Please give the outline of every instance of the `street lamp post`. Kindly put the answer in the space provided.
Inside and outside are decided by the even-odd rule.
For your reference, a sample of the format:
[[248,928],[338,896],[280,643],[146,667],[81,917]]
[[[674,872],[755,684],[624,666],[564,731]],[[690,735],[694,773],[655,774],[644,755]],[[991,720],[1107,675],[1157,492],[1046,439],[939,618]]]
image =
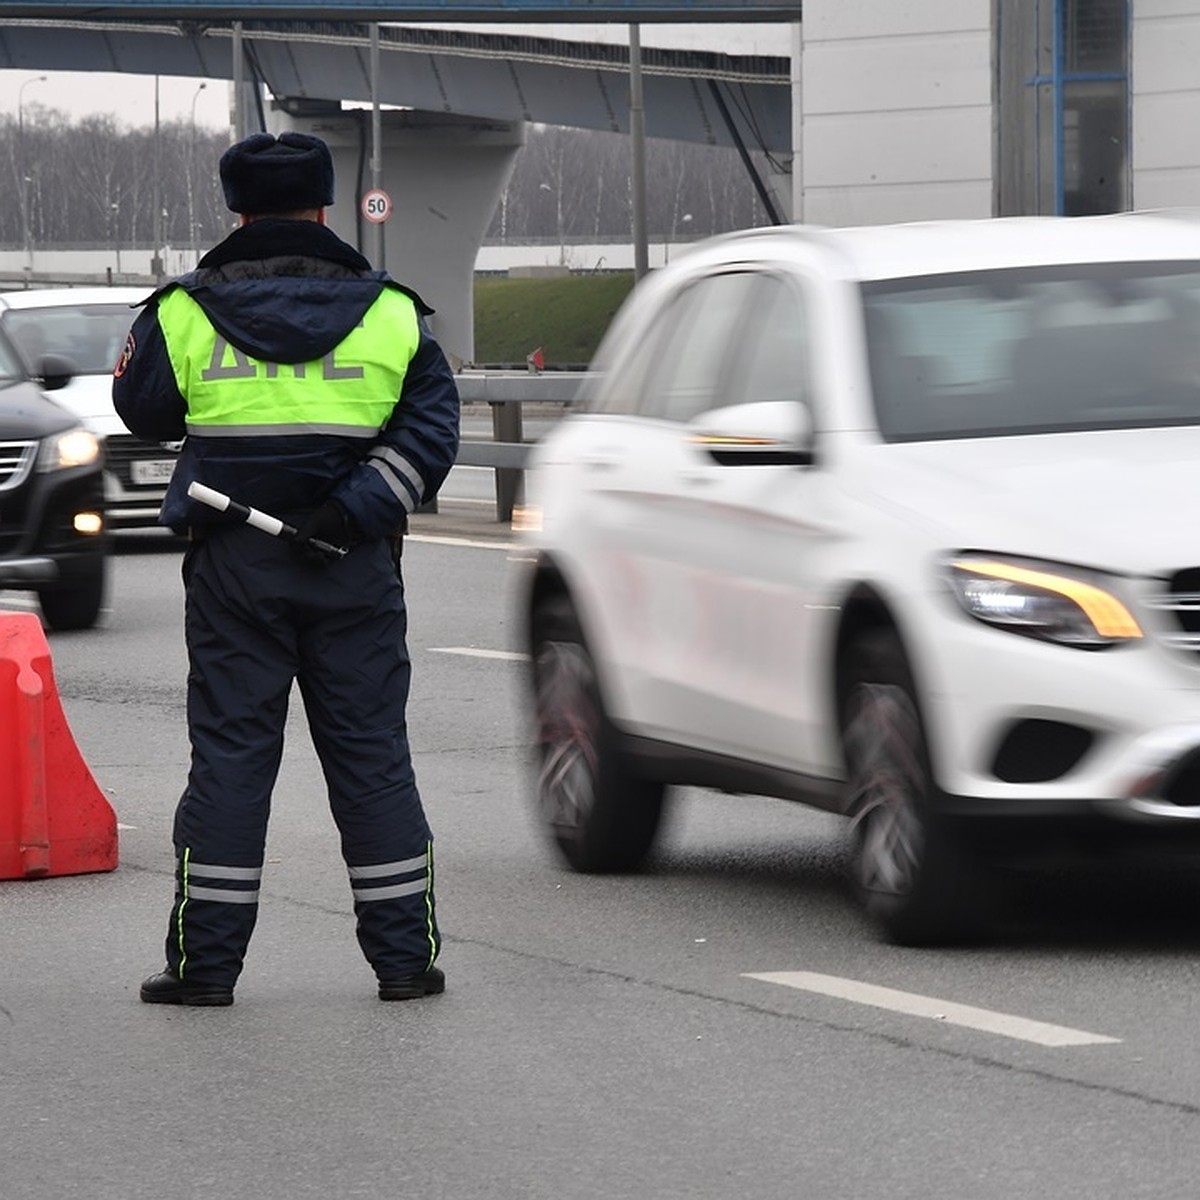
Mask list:
[[189,241],[194,260],[198,256],[197,237],[194,202],[195,145],[196,141],[196,105],[200,92],[206,89],[207,81],[201,81],[195,90],[191,104],[191,119],[187,177],[187,188],[189,235]]
[[17,108],[18,122],[18,172],[20,183],[20,207],[23,247],[25,255],[27,273],[32,274],[32,249],[29,216],[29,189],[30,177],[26,168],[26,160],[23,117],[23,95],[26,88],[33,84],[46,81],[48,77],[43,75],[25,80],[19,87]]
[[160,112],[160,77],[156,74],[154,78],[154,129],[153,152],[153,230],[154,246],[151,261],[151,270],[157,286],[162,283],[164,271],[163,251],[164,231],[162,200]]
[[120,245],[119,228],[119,203],[112,202],[109,209],[112,233],[115,252],[116,266],[116,270],[118,277],[121,273]]
[[[675,220],[673,220],[672,225],[664,246],[664,264],[669,262],[669,254],[671,241],[675,238],[676,232]],[[679,224],[686,226],[692,222],[694,216],[690,213],[685,213],[679,219]]]
[[556,188],[545,182],[539,183],[539,189],[552,193],[555,197],[556,209],[556,225],[560,251],[559,266],[566,266],[565,243],[561,187]]
[[[370,25],[370,53],[371,144],[370,167],[373,191],[383,191],[383,160],[382,119],[379,95],[380,73],[380,39],[379,24],[375,22]],[[377,221],[375,225],[375,266],[382,270],[385,265],[386,237],[385,232],[385,221]]]

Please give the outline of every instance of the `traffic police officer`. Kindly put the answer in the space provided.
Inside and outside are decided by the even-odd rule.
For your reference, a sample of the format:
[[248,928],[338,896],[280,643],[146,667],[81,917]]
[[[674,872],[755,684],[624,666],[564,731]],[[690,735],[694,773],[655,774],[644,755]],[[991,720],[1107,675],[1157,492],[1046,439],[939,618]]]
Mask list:
[[[359,944],[377,977],[380,999],[399,1000],[439,993],[444,987],[435,914],[432,837],[415,781],[404,720],[411,673],[396,539],[414,508],[434,497],[457,455],[460,404],[452,371],[424,322],[431,309],[324,226],[324,209],[333,202],[334,176],[330,150],[320,138],[289,132],[253,135],[224,152],[219,169],[226,201],[243,223],[185,275],[156,292],[136,319],[113,378],[114,406],[134,436],[153,441],[185,441],[159,521],[192,538],[183,561],[191,766],[175,817],[176,885],[166,941],[166,969],[143,982],[140,998],[148,1003],[230,1005],[256,918],[271,795],[281,760],[287,703],[297,680],[350,877]],[[193,480],[299,527],[295,542],[270,537],[188,498]],[[310,538],[350,550],[333,562],[301,552]]]

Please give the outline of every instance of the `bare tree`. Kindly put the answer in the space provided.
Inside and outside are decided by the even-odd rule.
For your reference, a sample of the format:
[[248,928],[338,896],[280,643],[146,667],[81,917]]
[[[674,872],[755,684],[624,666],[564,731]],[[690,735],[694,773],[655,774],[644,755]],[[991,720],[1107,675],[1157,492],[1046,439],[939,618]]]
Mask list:
[[[535,125],[531,127],[488,234],[503,241],[561,236],[567,240],[628,238],[631,226],[629,141],[623,134]],[[647,141],[648,222],[652,238],[674,238],[686,227],[692,235],[700,236],[759,223],[762,217],[752,182],[736,152],[727,148],[651,139]]]
[[[30,235],[38,246],[98,245],[118,247],[150,246],[156,233],[155,195],[162,204],[162,236],[166,244],[203,250],[220,240],[232,227],[215,168],[229,138],[225,131],[195,130],[184,119],[161,123],[156,141],[153,128],[126,129],[112,115],[90,116],[73,122],[52,106],[26,104],[20,127],[12,115],[0,116],[0,243],[21,246],[26,215]],[[512,241],[535,239],[558,242],[569,264],[572,243],[629,239],[631,231],[630,144],[624,134],[533,124],[495,212],[487,237]],[[736,152],[726,148],[650,139],[647,143],[647,213],[650,239],[672,241],[763,223],[765,217],[752,182]]]

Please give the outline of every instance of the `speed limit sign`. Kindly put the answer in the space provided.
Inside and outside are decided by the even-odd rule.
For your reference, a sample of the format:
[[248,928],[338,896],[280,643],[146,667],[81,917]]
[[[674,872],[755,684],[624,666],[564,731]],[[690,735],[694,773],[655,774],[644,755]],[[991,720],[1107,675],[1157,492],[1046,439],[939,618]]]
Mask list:
[[368,191],[363,195],[361,206],[363,216],[369,221],[376,223],[381,223],[387,220],[392,210],[392,203],[390,197],[386,191],[376,188]]

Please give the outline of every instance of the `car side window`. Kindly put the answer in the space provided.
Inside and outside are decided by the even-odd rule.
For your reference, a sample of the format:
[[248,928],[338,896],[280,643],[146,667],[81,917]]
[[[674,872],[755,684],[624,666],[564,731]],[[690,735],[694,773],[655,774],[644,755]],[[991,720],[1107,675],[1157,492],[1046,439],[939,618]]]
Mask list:
[[746,272],[728,272],[707,277],[692,285],[677,301],[678,316],[659,352],[655,368],[645,377],[641,408],[641,415],[684,423],[706,410],[725,406],[731,363],[743,332],[753,315],[752,295],[756,285],[756,276]]
[[[665,359],[665,349],[678,323],[678,318],[687,296],[676,295],[653,315],[630,353],[612,367],[601,366],[599,374],[583,382],[576,404],[583,411],[624,415],[637,413],[643,406],[642,399],[647,390],[647,377],[654,374],[657,366]],[[592,371],[596,370],[597,364],[593,362]]]
[[737,367],[726,400],[728,404],[751,403],[763,401],[799,401],[811,403],[811,395],[807,320],[800,293],[779,276],[761,275],[753,299],[753,318],[744,335]]

